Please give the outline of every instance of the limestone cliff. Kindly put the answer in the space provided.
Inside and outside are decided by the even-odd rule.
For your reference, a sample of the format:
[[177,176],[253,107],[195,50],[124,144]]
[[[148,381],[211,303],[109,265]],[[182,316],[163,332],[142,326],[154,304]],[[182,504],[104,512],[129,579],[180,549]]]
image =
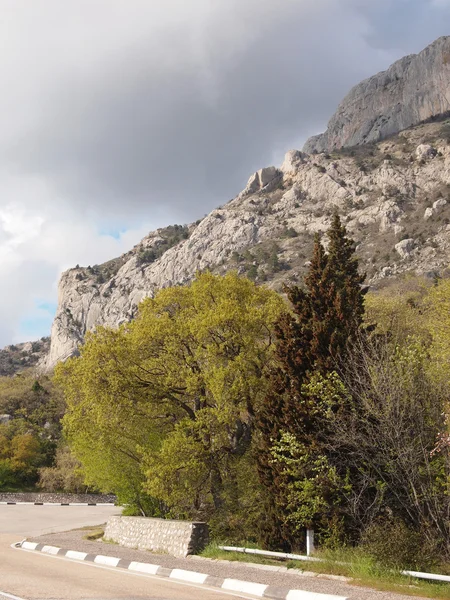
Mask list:
[[358,252],[370,283],[375,285],[387,277],[394,277],[411,270],[431,274],[444,272],[450,262],[450,121],[443,120],[407,130],[379,144],[324,154],[311,155],[296,150],[288,152],[282,167],[262,169],[251,177],[244,191],[226,205],[213,211],[201,221],[184,227],[175,226],[149,233],[137,246],[121,257],[99,266],[71,269],[62,275],[59,286],[58,310],[52,327],[50,351],[44,364],[47,369],[75,353],[86,332],[101,324],[115,327],[135,316],[139,302],[158,288],[190,281],[197,270],[210,269],[220,274],[234,268],[261,283],[279,288],[282,281],[298,281],[306,268],[314,234],[328,229],[333,211],[337,210],[358,243]]
[[393,64],[387,71],[379,73],[355,86],[341,103],[330,121],[326,132],[308,139],[304,147],[305,152],[329,152],[338,148],[354,146],[378,141],[436,116],[450,112],[450,37],[442,37],[418,54],[407,56]]

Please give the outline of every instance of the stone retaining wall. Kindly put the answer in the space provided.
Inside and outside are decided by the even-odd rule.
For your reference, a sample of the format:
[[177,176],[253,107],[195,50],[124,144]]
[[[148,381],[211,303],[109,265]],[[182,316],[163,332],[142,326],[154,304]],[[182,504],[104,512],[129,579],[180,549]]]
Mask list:
[[38,502],[53,503],[57,504],[62,503],[85,503],[89,504],[106,503],[115,503],[116,499],[115,495],[95,494],[75,494],[53,493],[18,493],[0,493],[0,502]]
[[128,517],[114,516],[109,518],[103,539],[115,542],[123,546],[165,553],[180,557],[185,557],[190,554],[195,554],[202,550],[208,542],[208,527],[206,523],[198,522],[190,522],[140,517]]

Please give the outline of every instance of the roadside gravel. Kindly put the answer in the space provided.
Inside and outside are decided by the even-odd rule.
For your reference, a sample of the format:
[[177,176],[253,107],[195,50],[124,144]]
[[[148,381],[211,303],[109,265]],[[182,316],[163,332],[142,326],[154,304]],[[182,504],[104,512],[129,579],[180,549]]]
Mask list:
[[338,578],[329,579],[325,576],[319,576],[307,572],[302,574],[298,571],[281,567],[265,565],[254,565],[232,561],[215,560],[192,556],[185,558],[178,558],[165,554],[157,554],[147,551],[125,548],[115,544],[106,543],[99,540],[93,542],[83,538],[89,532],[82,530],[74,530],[69,532],[50,534],[30,539],[32,541],[93,554],[100,554],[121,558],[126,560],[151,563],[170,569],[176,568],[199,572],[218,577],[239,579],[289,589],[299,589],[319,593],[340,595],[353,600],[411,600],[411,596],[396,594],[389,592],[382,592],[354,585]]

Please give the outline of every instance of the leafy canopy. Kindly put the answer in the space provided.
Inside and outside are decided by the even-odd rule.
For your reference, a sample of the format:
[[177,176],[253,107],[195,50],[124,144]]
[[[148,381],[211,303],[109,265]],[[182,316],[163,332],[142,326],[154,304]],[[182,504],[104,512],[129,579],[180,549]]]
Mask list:
[[138,502],[144,488],[151,496],[156,497],[175,514],[184,514],[188,511],[204,509],[212,502],[216,507],[222,503],[224,474],[233,458],[242,455],[250,446],[252,423],[256,408],[265,392],[266,381],[263,374],[272,357],[272,327],[283,308],[283,301],[277,294],[233,273],[220,277],[204,272],[190,286],[168,288],[143,301],[136,320],[114,331],[103,327],[88,335],[80,355],[57,367],[56,378],[64,390],[68,408],[64,421],[65,431],[76,455],[82,463],[88,483],[131,496]]

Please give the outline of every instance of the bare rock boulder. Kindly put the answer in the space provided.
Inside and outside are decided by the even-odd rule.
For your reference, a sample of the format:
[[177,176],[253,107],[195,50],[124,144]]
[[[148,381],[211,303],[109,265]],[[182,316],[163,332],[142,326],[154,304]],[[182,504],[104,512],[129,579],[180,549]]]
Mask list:
[[246,187],[240,195],[242,197],[255,193],[261,190],[267,186],[272,182],[278,178],[281,174],[280,170],[273,166],[269,166],[261,169],[252,175],[249,179]]
[[308,155],[298,150],[291,150],[286,153],[283,163],[281,167],[281,171],[285,174],[289,174],[296,173],[298,170],[300,165],[304,163],[308,159]]
[[437,213],[441,212],[448,202],[447,201],[445,198],[440,198],[434,202],[433,205],[433,209],[435,213]]
[[434,211],[432,207],[428,207],[425,211],[424,216],[424,220],[428,220],[434,215]]
[[433,147],[431,145],[425,144],[420,144],[416,149],[416,158],[419,160],[429,160],[434,158],[437,154],[437,150]]
[[414,239],[410,238],[398,242],[395,246],[396,251],[402,259],[406,259],[410,257],[412,252],[415,248],[416,244]]

